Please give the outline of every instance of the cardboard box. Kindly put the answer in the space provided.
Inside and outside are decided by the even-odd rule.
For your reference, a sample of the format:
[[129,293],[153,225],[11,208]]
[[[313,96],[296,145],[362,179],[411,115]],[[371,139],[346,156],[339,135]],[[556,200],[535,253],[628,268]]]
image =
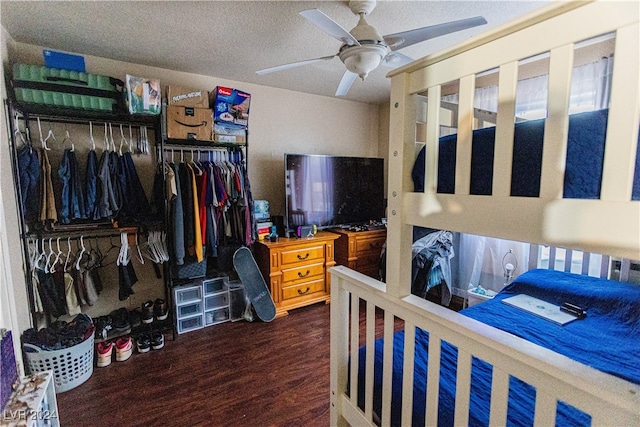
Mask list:
[[205,141],[212,141],[212,133],[213,129],[212,122],[212,110],[207,108],[197,108],[171,105],[166,106],[167,126],[167,137],[173,139],[189,139]]
[[181,86],[169,85],[168,84],[166,93],[168,105],[174,105],[198,108],[209,108],[209,91],[203,90],[193,89]]
[[218,86],[210,93],[210,106],[213,110],[214,114],[214,122],[221,123],[234,124],[246,128],[248,124],[251,95],[245,92],[235,89]]

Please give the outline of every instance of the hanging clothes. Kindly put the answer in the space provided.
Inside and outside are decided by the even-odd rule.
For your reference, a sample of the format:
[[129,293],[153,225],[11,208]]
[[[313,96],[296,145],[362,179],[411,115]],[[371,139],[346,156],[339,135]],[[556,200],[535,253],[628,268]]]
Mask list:
[[18,170],[20,185],[22,210],[25,222],[32,222],[38,219],[40,212],[40,190],[41,162],[39,150],[25,144],[18,151],[17,156]]
[[41,183],[40,187],[41,191],[41,200],[40,221],[44,223],[55,223],[58,221],[58,217],[56,207],[55,198],[51,173],[52,171],[51,165],[48,157],[47,150],[42,150],[41,163]]
[[85,210],[88,218],[92,219],[96,219],[96,206],[97,208],[99,194],[98,193],[98,161],[96,151],[92,149],[89,152],[87,156],[86,172],[85,183],[86,187]]
[[60,216],[60,222],[63,224],[68,224],[74,219],[87,219],[84,193],[75,152],[71,149],[64,149],[63,156],[58,171],[62,183]]

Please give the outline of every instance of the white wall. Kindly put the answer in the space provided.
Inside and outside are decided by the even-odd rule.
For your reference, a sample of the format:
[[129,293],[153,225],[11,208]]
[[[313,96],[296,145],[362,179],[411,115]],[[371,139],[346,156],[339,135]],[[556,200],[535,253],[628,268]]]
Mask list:
[[[90,56],[84,56],[88,72],[124,79],[126,74],[160,79],[163,88],[171,84],[209,90],[218,85],[237,88],[252,94],[251,113],[249,124],[249,174],[254,199],[266,199],[270,201],[272,215],[284,214],[284,153],[308,153],[376,157],[386,157],[386,150],[380,151],[378,135],[380,116],[378,106],[266,87],[207,76],[190,74]],[[3,117],[2,143],[0,147],[0,184],[2,190],[0,220],[0,237],[5,229],[9,257],[6,264],[9,276],[7,283],[13,283],[13,296],[2,295],[2,316],[8,307],[14,307],[20,332],[30,326],[17,219],[6,124]],[[43,64],[42,47],[13,42],[3,29],[2,50],[4,67],[8,70],[11,63]]]

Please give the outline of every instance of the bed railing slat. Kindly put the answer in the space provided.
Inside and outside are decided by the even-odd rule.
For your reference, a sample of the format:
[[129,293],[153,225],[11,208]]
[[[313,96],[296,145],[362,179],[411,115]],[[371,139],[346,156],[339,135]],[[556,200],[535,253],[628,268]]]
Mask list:
[[473,109],[473,103],[475,87],[475,75],[470,75],[460,78],[459,91],[458,130],[457,138],[456,155],[455,194],[470,194],[470,180],[471,162],[472,142],[473,122],[474,118]]
[[508,404],[509,380],[509,374],[495,366],[493,367],[491,390],[490,419],[490,425],[497,426],[506,425],[506,421]]
[[511,194],[511,178],[513,154],[514,128],[514,123],[517,87],[518,71],[518,61],[513,61],[500,67],[498,87],[498,104],[500,107],[500,114],[497,115],[494,157],[494,172],[492,193],[507,196]]
[[529,254],[528,269],[531,270],[538,268],[538,260],[539,256],[540,246],[536,244],[530,244]]
[[428,361],[426,405],[425,424],[427,426],[436,426],[438,423],[438,414],[440,367],[441,351],[441,338],[433,332],[429,332],[429,356]]
[[557,199],[562,198],[566,160],[567,137],[569,119],[568,114],[574,51],[574,44],[570,43],[554,49],[550,51],[548,86],[548,102],[547,109],[548,113],[544,129],[543,153],[540,189],[540,197],[546,199]]
[[366,306],[366,345],[365,368],[366,375],[365,378],[365,402],[369,402],[365,406],[365,415],[368,420],[372,420],[373,410],[371,402],[373,402],[373,388],[374,366],[374,352],[375,348],[374,344],[375,338],[375,314],[376,306],[371,302],[367,301]]
[[471,371],[471,354],[458,348],[458,357],[456,377],[456,388],[454,425],[465,426],[469,424],[469,409],[470,393]]
[[391,423],[391,401],[393,358],[394,322],[394,317],[393,313],[385,311],[384,320],[384,335],[383,372],[382,395],[382,409],[381,423],[382,427],[388,427]]
[[331,280],[332,286],[331,293],[332,299],[330,309],[331,313],[330,320],[331,335],[330,348],[330,424],[337,427],[347,425],[342,415],[343,411],[342,404],[344,400],[342,397],[347,385],[348,369],[349,321],[349,293],[340,285],[346,279],[333,275]]
[[428,89],[427,112],[427,118],[425,164],[425,180],[424,187],[425,193],[437,193],[438,158],[439,154],[439,141],[440,131],[439,126],[441,87],[439,85]]
[[590,266],[591,254],[588,252],[583,252],[581,274],[584,275],[588,275],[589,273]]
[[[608,119],[601,193],[601,199],[611,201],[629,201],[631,197],[634,175],[637,147],[640,112],[640,99],[638,95],[640,91],[640,63],[637,59],[640,48],[640,23],[626,27],[617,30],[611,93],[611,104]],[[618,63],[618,58],[636,58],[628,61]]]
[[620,273],[619,280],[624,282],[628,282],[629,280],[630,271],[631,267],[631,260],[629,259],[623,259],[621,260]]
[[351,363],[350,380],[350,399],[353,404],[357,404],[358,398],[358,383],[359,359],[358,355],[359,343],[359,297],[355,294],[351,294],[351,309],[350,342],[350,359]]
[[553,396],[548,393],[537,390],[536,395],[535,405],[534,426],[545,427],[555,425],[557,401]]
[[[414,368],[415,346],[415,325],[405,321],[405,325],[404,348],[403,353],[404,357],[403,364],[403,390],[413,390]],[[410,425],[412,421],[413,399],[413,393],[407,393],[403,395],[401,422],[402,425]]]
[[602,257],[600,269],[600,278],[609,278],[610,264],[610,257],[605,255],[602,256]]
[[556,256],[557,248],[553,246],[549,248],[549,262],[548,269],[550,269],[555,270]]
[[569,249],[566,249],[565,254],[565,259],[564,272],[571,272],[573,257],[573,250]]

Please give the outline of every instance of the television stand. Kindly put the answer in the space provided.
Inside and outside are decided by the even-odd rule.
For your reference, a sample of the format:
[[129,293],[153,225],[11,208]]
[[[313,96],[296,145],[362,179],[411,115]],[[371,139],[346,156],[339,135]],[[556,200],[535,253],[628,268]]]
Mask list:
[[386,227],[378,228],[374,226],[365,226],[370,229],[362,229],[358,231],[353,231],[349,228],[333,228],[326,230],[340,235],[340,237],[335,241],[335,258],[336,264],[345,266],[374,278],[380,280],[380,257],[383,246],[386,240]]

